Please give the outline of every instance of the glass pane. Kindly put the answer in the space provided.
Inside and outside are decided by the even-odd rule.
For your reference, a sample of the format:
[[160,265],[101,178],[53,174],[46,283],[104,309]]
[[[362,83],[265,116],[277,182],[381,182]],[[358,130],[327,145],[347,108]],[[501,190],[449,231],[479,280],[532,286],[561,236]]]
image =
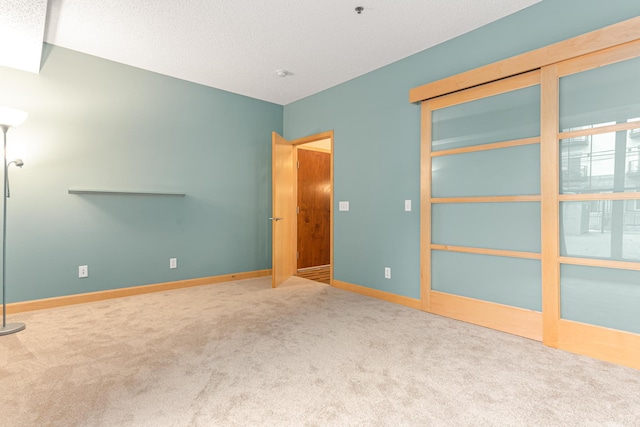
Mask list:
[[560,130],[565,131],[594,127],[605,124],[625,122],[630,119],[640,117],[640,57],[633,59],[563,77],[560,80],[559,92],[560,106]]
[[560,202],[560,251],[562,256],[612,259],[617,260],[640,261],[640,199],[623,201],[600,200],[579,202]]
[[635,333],[640,333],[640,271],[635,271],[568,265],[561,265],[561,318]]
[[432,114],[432,150],[435,151],[531,137],[540,136],[540,86],[533,86],[445,108],[434,110]]
[[640,191],[640,128],[636,131],[622,131],[560,140],[560,161],[561,165],[560,188],[561,193],[586,193],[636,191]]
[[532,310],[541,311],[541,268],[540,261],[534,260],[440,251],[432,251],[432,289],[438,291]]
[[536,195],[540,193],[540,146],[536,144],[484,151],[434,157],[432,161],[432,197],[504,196],[513,195]]
[[432,205],[432,242],[439,244],[534,252],[540,253],[540,202],[520,202],[518,203],[471,203],[437,204]]

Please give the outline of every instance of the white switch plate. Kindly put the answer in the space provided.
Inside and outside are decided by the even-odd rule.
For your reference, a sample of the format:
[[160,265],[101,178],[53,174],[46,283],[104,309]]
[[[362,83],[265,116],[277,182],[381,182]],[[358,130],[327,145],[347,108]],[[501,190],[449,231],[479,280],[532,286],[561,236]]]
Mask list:
[[82,266],[79,266],[78,269],[78,277],[81,278],[87,278],[88,276],[88,266],[86,265]]
[[405,200],[405,208],[404,206],[405,211],[411,211],[412,209],[411,204],[411,200]]
[[339,211],[349,211],[349,201],[339,201]]
[[389,267],[385,267],[384,274],[386,279],[390,279],[391,277],[391,268]]
[[170,269],[176,269],[177,267],[177,258],[170,258]]

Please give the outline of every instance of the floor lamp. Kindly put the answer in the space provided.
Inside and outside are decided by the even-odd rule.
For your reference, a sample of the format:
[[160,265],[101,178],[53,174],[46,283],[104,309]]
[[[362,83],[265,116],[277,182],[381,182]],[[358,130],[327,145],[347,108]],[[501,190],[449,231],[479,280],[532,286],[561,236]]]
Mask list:
[[4,136],[4,180],[3,203],[3,227],[2,240],[3,240],[2,253],[2,328],[0,328],[0,336],[15,333],[25,329],[26,325],[23,323],[6,323],[6,236],[8,184],[8,175],[7,150],[7,133],[10,128],[17,126],[23,122],[28,114],[22,111],[5,107],[0,107],[0,127]]

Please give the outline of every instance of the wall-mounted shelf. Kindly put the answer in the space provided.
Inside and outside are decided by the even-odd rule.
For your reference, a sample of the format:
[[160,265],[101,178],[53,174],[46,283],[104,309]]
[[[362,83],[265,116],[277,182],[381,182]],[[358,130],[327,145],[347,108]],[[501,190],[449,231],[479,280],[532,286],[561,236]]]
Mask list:
[[76,194],[99,195],[115,195],[138,196],[160,196],[179,197],[183,197],[187,194],[183,193],[166,192],[144,191],[113,190],[95,189],[75,189],[69,188],[68,191],[69,194]]

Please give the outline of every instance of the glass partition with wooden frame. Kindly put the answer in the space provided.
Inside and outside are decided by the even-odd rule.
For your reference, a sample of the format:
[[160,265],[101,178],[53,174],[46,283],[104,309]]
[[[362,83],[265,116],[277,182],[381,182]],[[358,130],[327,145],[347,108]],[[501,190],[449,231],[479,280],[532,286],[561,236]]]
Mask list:
[[423,307],[428,311],[535,339],[542,340],[542,298],[540,245],[540,71],[533,72],[445,96],[423,103],[423,118],[429,122],[431,130],[424,135],[422,156],[431,173],[423,174],[423,193],[422,210],[429,213],[429,231],[423,230],[422,248],[429,253],[430,270],[422,277],[427,281],[422,293]]
[[422,104],[421,198],[421,306],[427,311],[543,341],[546,345],[607,360],[640,369],[640,17],[519,56],[412,89],[409,99]]
[[[589,354],[616,362],[640,367],[640,354],[629,351],[640,346],[640,213],[636,208],[640,203],[640,64],[640,41],[558,63],[551,70],[557,80],[558,113],[556,117],[555,149],[558,157],[557,193],[558,253],[558,319],[554,339],[557,346],[571,351],[582,352],[586,347]],[[625,347],[619,343],[632,343]]]

